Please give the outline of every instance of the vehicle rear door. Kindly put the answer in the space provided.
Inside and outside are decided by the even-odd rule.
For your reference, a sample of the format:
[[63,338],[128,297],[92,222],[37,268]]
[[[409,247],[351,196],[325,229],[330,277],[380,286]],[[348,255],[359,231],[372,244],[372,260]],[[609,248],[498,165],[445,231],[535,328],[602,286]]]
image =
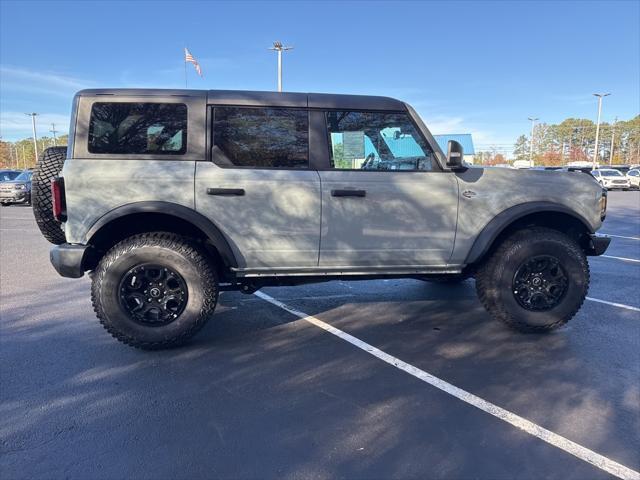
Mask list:
[[328,147],[328,168],[320,171],[322,186],[322,227],[319,265],[327,267],[356,266],[386,269],[390,266],[445,266],[451,256],[455,238],[458,202],[458,185],[453,173],[441,170],[429,145],[407,112],[381,112],[328,110],[324,112]]
[[195,186],[196,210],[210,218],[228,240],[241,269],[267,270],[317,266],[320,230],[320,184],[318,172],[309,168],[309,147],[308,110],[304,108],[284,108],[241,106],[214,106],[211,112],[212,137],[211,162],[198,162]]

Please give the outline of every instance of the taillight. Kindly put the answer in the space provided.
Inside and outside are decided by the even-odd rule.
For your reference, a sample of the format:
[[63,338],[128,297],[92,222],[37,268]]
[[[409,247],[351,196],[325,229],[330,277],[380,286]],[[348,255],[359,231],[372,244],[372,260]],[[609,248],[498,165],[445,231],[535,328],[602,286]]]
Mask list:
[[602,222],[606,218],[607,202],[607,196],[608,198],[607,190],[603,188],[600,200],[600,214],[601,220]]
[[61,176],[51,180],[52,203],[52,207],[53,215],[56,220],[60,222],[66,221],[66,206],[64,188],[64,180]]

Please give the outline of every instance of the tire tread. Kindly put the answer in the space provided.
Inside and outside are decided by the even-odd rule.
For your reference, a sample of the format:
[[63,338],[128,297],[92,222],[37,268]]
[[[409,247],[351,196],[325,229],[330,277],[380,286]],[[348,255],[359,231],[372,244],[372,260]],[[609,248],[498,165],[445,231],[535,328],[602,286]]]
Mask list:
[[43,152],[43,156],[39,161],[34,172],[32,180],[32,186],[31,201],[34,217],[39,228],[44,237],[51,243],[58,245],[66,242],[66,238],[60,223],[53,216],[51,190],[51,180],[58,176],[63,166],[66,156],[67,147],[50,147]]
[[[214,310],[217,303],[218,289],[217,277],[213,266],[208,256],[192,243],[183,237],[172,233],[160,232],[151,232],[132,236],[118,243],[107,252],[101,260],[93,275],[91,290],[91,298],[93,309],[101,324],[115,339],[132,347],[147,350],[156,350],[176,347],[185,343],[203,327]],[[104,313],[100,295],[101,287],[105,276],[116,259],[139,248],[150,246],[169,249],[179,253],[193,262],[203,280],[203,295],[204,301],[196,321],[188,329],[178,336],[157,342],[147,342],[131,337],[114,327]]]
[[[566,324],[581,308],[585,300],[590,279],[589,265],[583,252],[573,240],[559,231],[543,227],[531,227],[516,232],[504,240],[483,265],[478,270],[476,277],[476,287],[478,296],[485,309],[495,318],[515,329],[527,333],[546,332]],[[566,248],[573,251],[577,256],[583,258],[582,266],[585,279],[585,288],[580,300],[572,311],[560,318],[556,322],[541,326],[531,325],[520,320],[508,312],[504,305],[499,301],[496,295],[492,295],[492,284],[495,284],[495,271],[498,264],[504,261],[508,251],[515,245],[524,241],[551,240],[559,242]]]

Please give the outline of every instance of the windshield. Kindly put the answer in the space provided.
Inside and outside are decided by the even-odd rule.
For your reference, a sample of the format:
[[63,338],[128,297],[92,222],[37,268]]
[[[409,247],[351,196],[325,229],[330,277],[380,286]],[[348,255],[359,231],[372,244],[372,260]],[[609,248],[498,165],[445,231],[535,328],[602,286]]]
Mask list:
[[31,180],[32,172],[28,171],[24,171],[18,175],[15,179],[17,181],[29,181]]
[[0,181],[10,181],[14,179],[18,176],[19,172],[13,171],[4,171],[0,172]]
[[622,175],[619,171],[615,170],[601,170],[600,172],[602,176],[622,176]]

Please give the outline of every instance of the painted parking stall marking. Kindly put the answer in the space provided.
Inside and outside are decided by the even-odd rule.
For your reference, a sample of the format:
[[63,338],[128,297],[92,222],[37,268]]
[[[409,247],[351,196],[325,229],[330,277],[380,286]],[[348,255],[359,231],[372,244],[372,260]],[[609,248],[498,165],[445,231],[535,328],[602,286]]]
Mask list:
[[600,255],[600,257],[605,258],[618,260],[627,262],[640,263],[640,260],[636,259],[629,258],[623,257],[614,256],[604,255]]
[[640,241],[640,237],[628,236],[624,236],[611,234],[607,233],[603,233],[603,235],[605,235],[609,237],[625,239]]
[[621,479],[640,480],[640,473],[576,443],[511,412],[449,383],[395,357],[353,336],[314,317],[291,307],[258,290],[254,295],[347,342],[385,362],[464,402],[496,417],[582,460],[591,464],[604,471]]
[[586,297],[586,301],[587,300],[608,305],[628,310],[640,312],[640,308],[632,306],[619,303],[611,302],[591,297]]

